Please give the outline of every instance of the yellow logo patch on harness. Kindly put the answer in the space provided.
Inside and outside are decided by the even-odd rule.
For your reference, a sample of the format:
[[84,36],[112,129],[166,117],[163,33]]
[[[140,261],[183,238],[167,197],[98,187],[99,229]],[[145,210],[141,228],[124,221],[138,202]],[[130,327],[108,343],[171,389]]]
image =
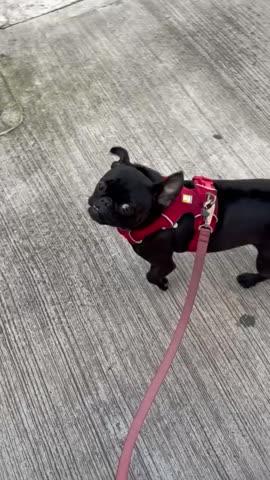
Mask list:
[[193,200],[193,196],[192,195],[184,194],[182,196],[182,202],[188,204],[192,204]]

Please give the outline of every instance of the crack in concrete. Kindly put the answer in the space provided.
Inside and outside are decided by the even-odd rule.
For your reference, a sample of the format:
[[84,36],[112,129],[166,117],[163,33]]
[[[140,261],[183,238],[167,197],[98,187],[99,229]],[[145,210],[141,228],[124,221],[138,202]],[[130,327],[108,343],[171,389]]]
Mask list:
[[[45,16],[68,8],[80,3],[85,3],[88,1],[86,0],[75,0],[70,3],[61,7],[56,8],[38,15],[16,22],[9,24],[7,18],[7,22],[2,25],[0,23],[0,30],[5,30],[12,27],[29,22],[29,21],[40,18]],[[104,5],[97,6],[89,9],[89,11],[96,11],[109,7],[113,5],[118,5],[122,3],[122,0],[113,0],[112,2],[108,3],[104,3]]]

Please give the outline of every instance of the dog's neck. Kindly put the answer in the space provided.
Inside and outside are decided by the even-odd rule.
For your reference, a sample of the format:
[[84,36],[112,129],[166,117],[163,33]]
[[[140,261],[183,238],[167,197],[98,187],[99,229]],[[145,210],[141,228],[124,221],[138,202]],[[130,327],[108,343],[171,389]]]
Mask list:
[[[137,229],[142,229],[148,226],[161,216],[161,215],[167,207],[163,207],[156,202],[157,203],[154,203],[149,215],[145,221],[135,227]],[[194,188],[194,183],[190,180],[188,180],[184,182],[184,187],[190,189]],[[162,181],[165,177],[163,176],[157,172],[153,172],[158,175],[158,181]],[[177,196],[179,193],[178,191]]]

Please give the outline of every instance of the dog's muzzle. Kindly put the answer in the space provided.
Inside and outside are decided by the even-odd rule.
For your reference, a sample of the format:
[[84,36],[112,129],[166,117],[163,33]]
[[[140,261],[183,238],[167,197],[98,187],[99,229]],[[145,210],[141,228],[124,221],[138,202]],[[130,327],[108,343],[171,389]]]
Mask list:
[[110,218],[111,214],[112,204],[112,200],[108,197],[103,197],[94,201],[92,197],[90,197],[88,201],[89,206],[88,211],[92,219],[100,223],[104,223],[106,222],[106,218]]

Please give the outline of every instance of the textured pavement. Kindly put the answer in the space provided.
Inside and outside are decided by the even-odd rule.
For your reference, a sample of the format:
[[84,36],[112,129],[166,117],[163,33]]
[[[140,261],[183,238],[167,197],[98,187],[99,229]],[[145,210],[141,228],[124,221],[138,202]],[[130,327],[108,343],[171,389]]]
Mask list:
[[[23,110],[23,123],[0,140],[0,480],[113,480],[121,445],[133,414],[168,343],[182,306],[192,265],[192,255],[176,256],[178,268],[170,277],[170,289],[165,295],[146,282],[145,274],[147,266],[113,230],[90,223],[86,209],[88,196],[96,182],[110,165],[109,149],[117,143],[128,148],[132,159],[154,167],[167,174],[182,168],[187,178],[199,174],[222,178],[270,177],[270,4],[268,0],[259,0],[253,4],[247,0],[182,0],[146,0],[99,2],[85,0],[34,19],[13,17],[0,32],[0,72],[5,81],[0,82],[0,108],[11,124],[19,110]],[[235,279],[237,273],[254,269],[255,251],[251,248],[208,256],[198,298],[182,348],[147,420],[134,455],[130,476],[131,480],[267,480],[270,476],[270,284],[261,284],[252,291],[242,291]]]

